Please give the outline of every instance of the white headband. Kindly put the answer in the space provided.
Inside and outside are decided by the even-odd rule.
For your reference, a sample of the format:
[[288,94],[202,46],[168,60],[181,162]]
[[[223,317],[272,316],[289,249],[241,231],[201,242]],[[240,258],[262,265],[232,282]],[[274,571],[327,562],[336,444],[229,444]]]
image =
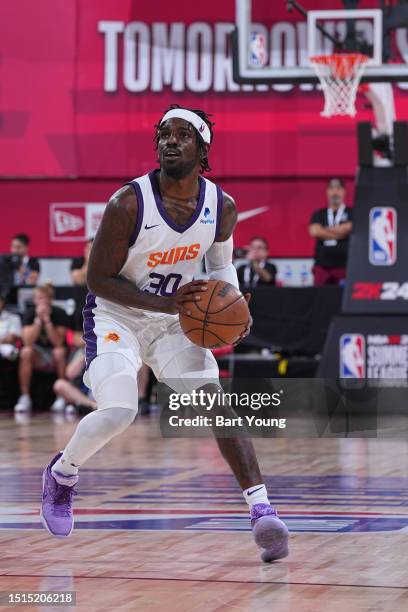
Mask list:
[[211,142],[211,135],[209,127],[207,125],[198,115],[191,111],[184,109],[172,109],[165,114],[160,122],[160,125],[169,119],[174,118],[179,118],[184,120],[188,122],[194,126],[199,133],[203,139],[205,143],[210,144]]

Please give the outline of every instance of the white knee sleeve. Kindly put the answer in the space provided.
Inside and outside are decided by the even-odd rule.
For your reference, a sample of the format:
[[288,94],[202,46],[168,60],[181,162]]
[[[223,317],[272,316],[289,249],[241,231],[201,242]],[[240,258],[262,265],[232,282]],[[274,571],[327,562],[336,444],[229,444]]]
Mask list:
[[134,365],[125,357],[119,353],[105,353],[95,358],[91,363],[89,370],[89,378],[93,395],[97,403],[98,410],[109,408],[127,408],[137,413],[138,405],[137,371]]
[[75,433],[65,449],[62,458],[73,466],[80,466],[114,437],[126,430],[136,417],[136,411],[121,407],[116,407],[90,413],[80,421]]

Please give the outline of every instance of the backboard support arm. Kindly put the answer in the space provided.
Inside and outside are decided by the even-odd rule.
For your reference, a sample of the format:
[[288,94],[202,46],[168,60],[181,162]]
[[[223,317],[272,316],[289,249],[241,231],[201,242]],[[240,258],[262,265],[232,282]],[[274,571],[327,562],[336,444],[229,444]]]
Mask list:
[[[303,17],[307,19],[307,10],[300,4],[295,0],[287,0],[287,8],[288,12],[291,12],[293,8],[297,10]],[[321,32],[323,36],[329,40],[337,47],[340,49],[344,46],[340,42],[328,32],[324,28],[320,23],[316,23],[316,28]]]

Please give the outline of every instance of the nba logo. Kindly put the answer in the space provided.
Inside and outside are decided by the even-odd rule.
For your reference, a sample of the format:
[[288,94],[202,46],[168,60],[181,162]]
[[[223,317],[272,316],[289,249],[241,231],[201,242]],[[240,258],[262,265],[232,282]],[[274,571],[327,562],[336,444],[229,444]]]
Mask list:
[[369,260],[372,265],[382,265],[387,266],[392,265],[396,262],[397,246],[397,213],[395,209],[391,207],[375,207],[370,210],[369,227]]
[[266,62],[266,43],[265,36],[259,33],[253,32],[250,38],[250,61],[252,65],[257,67],[261,67],[265,66]]
[[359,334],[343,334],[340,339],[340,378],[364,379],[365,375],[365,339],[363,335]]

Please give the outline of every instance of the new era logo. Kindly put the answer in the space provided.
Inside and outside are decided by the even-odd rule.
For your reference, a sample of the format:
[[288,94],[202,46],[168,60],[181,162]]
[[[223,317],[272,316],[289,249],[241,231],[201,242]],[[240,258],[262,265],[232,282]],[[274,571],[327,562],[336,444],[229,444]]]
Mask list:
[[94,237],[101,221],[106,205],[102,203],[50,203],[50,239],[54,242],[81,242],[90,238]]
[[56,234],[64,234],[68,232],[75,232],[81,229],[84,225],[84,221],[81,217],[62,211],[55,210],[54,213],[54,221]]

